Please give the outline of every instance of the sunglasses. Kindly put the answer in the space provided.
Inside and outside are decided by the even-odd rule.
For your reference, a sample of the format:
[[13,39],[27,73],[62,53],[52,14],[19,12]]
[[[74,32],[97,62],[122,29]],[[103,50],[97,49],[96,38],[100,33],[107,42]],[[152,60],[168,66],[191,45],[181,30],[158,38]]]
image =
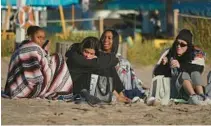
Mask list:
[[178,42],[177,41],[176,46],[180,45],[180,47],[186,47],[188,45],[183,43]]

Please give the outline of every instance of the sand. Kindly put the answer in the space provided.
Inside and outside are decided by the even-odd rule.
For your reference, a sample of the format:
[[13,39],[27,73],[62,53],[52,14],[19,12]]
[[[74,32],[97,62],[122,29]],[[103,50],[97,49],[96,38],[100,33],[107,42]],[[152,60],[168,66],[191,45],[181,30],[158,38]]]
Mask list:
[[[158,106],[148,106],[142,102],[138,102],[133,104],[115,103],[107,105],[92,107],[87,104],[76,104],[72,102],[56,101],[52,101],[40,99],[23,99],[13,100],[1,98],[1,123],[4,125],[14,124],[21,125],[30,125],[34,124],[45,125],[61,125],[66,124],[70,125],[77,124],[141,124],[139,125],[148,124],[161,124],[159,125],[168,124],[201,124],[205,125],[207,124],[211,124],[211,106],[198,106],[183,104],[173,104],[166,106],[156,105]],[[140,77],[146,86],[150,87],[151,76],[152,66],[142,67],[136,65],[135,70],[138,77]],[[2,58],[1,63],[1,87],[4,88],[7,75],[8,64],[9,62],[9,58]],[[206,76],[208,71],[211,67],[207,66],[204,74],[203,75],[204,80],[206,83]]]

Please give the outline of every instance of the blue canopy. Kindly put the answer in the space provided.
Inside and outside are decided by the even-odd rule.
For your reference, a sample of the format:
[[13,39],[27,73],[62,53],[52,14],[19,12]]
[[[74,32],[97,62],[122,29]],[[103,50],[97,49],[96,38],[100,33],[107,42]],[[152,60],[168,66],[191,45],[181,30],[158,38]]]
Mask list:
[[[57,6],[61,5],[64,6],[72,4],[78,4],[79,2],[79,0],[26,0],[26,5],[35,6]],[[16,6],[17,2],[17,0],[1,0],[1,5],[4,6],[8,5],[9,4],[13,6]]]
[[[109,2],[105,5],[105,9],[118,10],[128,10],[126,9],[135,10],[133,9],[137,10],[141,9],[142,10],[149,10],[147,11],[154,10],[164,10],[165,12],[165,4],[164,0],[111,0],[113,1]],[[180,0],[179,3],[177,0],[173,0],[173,1],[172,5],[173,9],[179,9],[180,13],[194,15],[206,16],[211,17],[211,1],[207,0],[196,0],[184,1]]]
[[156,10],[154,9],[164,10],[165,8],[165,3],[158,0],[114,0],[110,2],[107,2],[109,3],[104,6],[106,7],[104,8],[117,10],[122,9],[128,9],[135,10],[133,9],[149,10]]
[[198,15],[202,16],[211,17],[211,2],[203,2],[197,1],[199,2],[188,2],[174,3],[173,6],[174,9],[179,9],[180,13],[194,15]]

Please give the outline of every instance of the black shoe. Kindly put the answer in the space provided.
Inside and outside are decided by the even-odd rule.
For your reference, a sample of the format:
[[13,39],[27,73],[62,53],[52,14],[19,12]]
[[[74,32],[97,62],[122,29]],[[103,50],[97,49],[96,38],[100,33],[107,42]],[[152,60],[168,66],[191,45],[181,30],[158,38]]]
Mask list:
[[94,96],[89,94],[89,93],[86,89],[82,89],[81,92],[81,96],[84,97],[88,104],[93,107],[95,105],[101,103],[101,100],[98,98]]

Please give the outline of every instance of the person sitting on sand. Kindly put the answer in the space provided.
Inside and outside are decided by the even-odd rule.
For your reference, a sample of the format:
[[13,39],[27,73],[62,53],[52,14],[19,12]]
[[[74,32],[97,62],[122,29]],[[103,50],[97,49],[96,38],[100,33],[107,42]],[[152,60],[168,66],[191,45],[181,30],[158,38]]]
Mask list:
[[83,89],[86,89],[88,92],[90,89],[90,84],[91,74],[96,74],[113,78],[113,93],[116,97],[118,101],[123,102],[129,102],[129,99],[123,95],[122,91],[124,90],[123,85],[120,80],[114,68],[114,66],[118,63],[118,59],[116,58],[114,54],[106,54],[102,52],[99,52],[99,40],[95,37],[86,37],[81,43],[77,43],[73,44],[67,52],[66,51],[67,63],[68,67],[73,80],[73,95],[80,94]]
[[[105,30],[101,36],[100,41],[100,47],[102,51],[108,54],[115,54],[119,61],[119,62],[115,67],[119,77],[124,86],[125,90],[125,94],[128,94],[128,96],[131,99],[136,96],[145,97],[145,89],[147,89],[148,88],[144,87],[143,82],[139,79],[137,77],[129,61],[121,56],[121,55],[117,53],[119,45],[119,35],[116,30],[108,29],[106,30]],[[129,92],[133,91],[130,94]],[[128,93],[127,92],[128,90]],[[131,95],[132,94],[134,95]]]
[[33,98],[37,97],[44,98],[50,98],[48,97],[54,98],[55,93],[65,92],[67,93],[71,93],[72,87],[72,80],[65,61],[61,54],[57,54],[50,56],[49,52],[49,44],[47,43],[45,44],[46,46],[44,47],[45,37],[45,31],[41,27],[37,26],[30,26],[27,30],[27,34],[31,39],[23,41],[17,49],[12,55],[9,66],[7,79],[5,89],[5,94],[12,98]]
[[203,90],[203,83],[201,75],[204,69],[205,63],[205,59],[204,61],[205,55],[203,51],[192,44],[192,34],[190,30],[184,29],[179,32],[179,33],[174,42],[172,45],[172,47],[164,52],[156,66],[153,72],[155,76],[158,75],[164,75],[168,77],[176,77],[177,79],[175,87],[177,88],[177,91],[181,97],[182,98],[189,101],[187,102],[190,104],[199,105],[210,104],[210,100],[205,94]]

